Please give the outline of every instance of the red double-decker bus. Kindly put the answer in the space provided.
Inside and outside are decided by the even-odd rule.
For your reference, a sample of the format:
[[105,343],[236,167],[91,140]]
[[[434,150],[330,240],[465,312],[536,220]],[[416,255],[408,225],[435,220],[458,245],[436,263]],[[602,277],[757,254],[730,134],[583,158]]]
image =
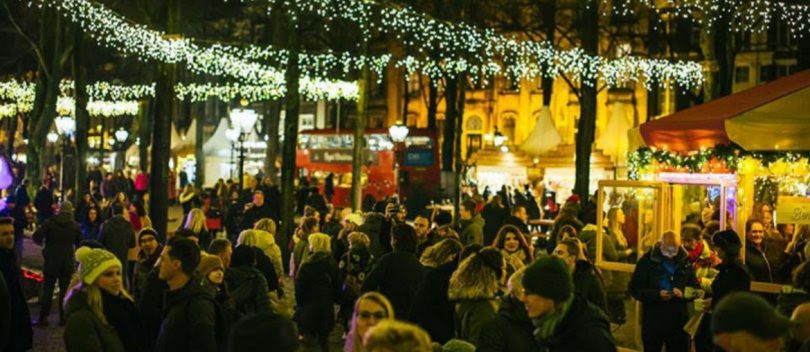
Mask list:
[[[439,196],[440,180],[440,168],[438,154],[438,145],[435,133],[426,129],[412,129],[404,142],[397,147],[392,141],[386,129],[368,129],[364,137],[364,157],[361,180],[363,200],[371,196],[377,201],[396,194],[399,185],[400,195],[405,203],[426,203]],[[330,129],[302,131],[299,135],[296,162],[300,177],[315,178],[323,191],[323,181],[330,173],[334,174],[334,192],[332,203],[337,207],[351,207],[352,152],[354,135],[352,130],[344,130],[338,131]]]

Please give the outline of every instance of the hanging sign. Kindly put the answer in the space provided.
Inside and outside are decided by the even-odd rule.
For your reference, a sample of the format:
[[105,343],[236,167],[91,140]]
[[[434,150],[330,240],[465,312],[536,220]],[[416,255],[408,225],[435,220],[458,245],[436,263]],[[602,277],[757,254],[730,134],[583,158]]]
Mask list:
[[778,224],[810,224],[810,199],[798,197],[779,197],[779,203],[776,208],[776,219]]

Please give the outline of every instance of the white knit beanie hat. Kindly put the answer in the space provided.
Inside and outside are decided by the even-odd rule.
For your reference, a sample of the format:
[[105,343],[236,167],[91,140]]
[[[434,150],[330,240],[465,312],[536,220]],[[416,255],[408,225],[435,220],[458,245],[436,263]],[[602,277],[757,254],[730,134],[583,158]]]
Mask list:
[[79,276],[85,284],[93,284],[98,277],[105,271],[110,268],[116,266],[123,269],[122,265],[118,258],[110,252],[103,249],[95,249],[87,247],[80,247],[76,252],[76,257],[80,264],[79,267]]

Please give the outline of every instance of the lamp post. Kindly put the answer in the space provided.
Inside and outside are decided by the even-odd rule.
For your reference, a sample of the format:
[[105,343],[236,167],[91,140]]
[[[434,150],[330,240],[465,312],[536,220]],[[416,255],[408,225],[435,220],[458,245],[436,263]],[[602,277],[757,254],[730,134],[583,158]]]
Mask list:
[[239,132],[238,140],[239,142],[239,160],[238,173],[240,189],[243,189],[245,151],[244,144],[248,135],[255,125],[258,119],[258,116],[254,110],[243,108],[236,108],[231,111],[229,117],[234,129]]
[[[113,148],[118,150],[118,154],[125,154],[125,144],[129,137],[129,132],[122,128],[120,128],[114,132],[113,137],[115,137],[109,141],[111,142],[115,141],[113,147]],[[116,168],[121,169],[125,168],[125,155],[116,155]],[[123,163],[119,162],[120,159]]]
[[231,141],[230,159],[229,178],[231,179],[233,178],[234,164],[235,164],[234,159],[234,150],[236,147],[236,143],[238,140],[240,134],[238,130],[234,129],[229,129],[225,131],[225,135],[228,140]]
[[[64,180],[65,178],[64,173],[65,157],[67,153],[69,140],[74,134],[76,126],[75,120],[71,117],[67,116],[61,116],[54,119],[57,131],[62,137],[62,148],[60,164],[60,188],[61,200],[64,201],[65,195],[65,185]],[[50,141],[50,136],[48,136],[48,137]]]
[[401,198],[400,193],[400,177],[399,170],[400,160],[402,152],[402,145],[405,141],[409,133],[409,128],[405,125],[398,121],[397,123],[389,127],[389,135],[391,139],[394,144],[395,158],[395,182],[397,197],[399,199]]

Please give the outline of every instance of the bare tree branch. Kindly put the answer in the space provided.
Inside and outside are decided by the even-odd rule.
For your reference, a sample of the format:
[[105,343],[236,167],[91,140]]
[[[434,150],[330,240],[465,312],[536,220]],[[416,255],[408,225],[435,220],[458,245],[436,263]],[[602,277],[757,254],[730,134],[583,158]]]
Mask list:
[[24,38],[27,43],[31,46],[38,63],[48,79],[50,79],[50,73],[47,68],[45,64],[44,58],[36,42],[29,36],[25,33],[14,18],[8,5],[6,0],[3,0],[3,6],[6,11],[9,20],[13,26],[20,36]]

